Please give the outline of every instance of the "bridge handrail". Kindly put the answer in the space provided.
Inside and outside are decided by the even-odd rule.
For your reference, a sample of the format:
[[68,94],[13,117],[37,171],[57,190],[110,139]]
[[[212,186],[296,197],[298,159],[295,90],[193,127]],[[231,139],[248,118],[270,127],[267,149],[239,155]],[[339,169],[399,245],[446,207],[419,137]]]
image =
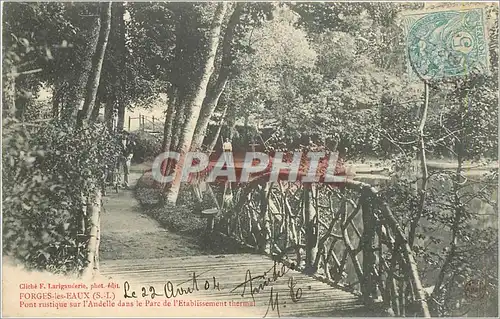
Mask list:
[[396,236],[395,245],[401,247],[405,258],[409,268],[408,274],[412,285],[413,293],[416,297],[416,301],[420,303],[420,307],[422,308],[422,312],[425,317],[430,317],[428,306],[426,300],[425,293],[418,272],[417,266],[413,252],[405,235],[403,230],[394,216],[388,204],[382,201],[378,195],[378,190],[370,185],[369,184],[357,181],[347,181],[346,186],[356,188],[360,191],[366,190],[370,192],[374,198],[375,196],[379,202],[381,212],[387,224],[391,229],[391,230]]
[[[420,279],[414,255],[403,231],[390,209],[387,203],[383,202],[375,188],[363,182],[348,180],[343,184],[308,184],[285,182],[268,183],[263,179],[257,179],[236,190],[232,202],[215,220],[215,230],[268,254],[275,254],[282,258],[289,258],[290,251],[295,253],[294,262],[306,273],[324,275],[327,279],[345,287],[358,286],[366,304],[373,304],[381,297],[383,306],[389,314],[403,316],[417,308],[420,316],[430,317],[425,295]],[[344,284],[345,272],[353,269],[358,281],[351,284]],[[332,216],[329,221],[324,222],[325,213]],[[348,197],[353,195],[357,197],[357,201]],[[343,243],[343,249],[336,243]]]

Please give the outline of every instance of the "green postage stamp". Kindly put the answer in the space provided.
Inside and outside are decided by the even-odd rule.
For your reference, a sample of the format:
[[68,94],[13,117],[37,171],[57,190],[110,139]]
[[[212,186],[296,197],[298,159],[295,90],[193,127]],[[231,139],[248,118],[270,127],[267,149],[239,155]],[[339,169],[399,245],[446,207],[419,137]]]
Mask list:
[[488,73],[488,54],[487,35],[484,8],[449,9],[436,11],[408,13],[404,15],[403,20],[406,34],[407,52],[407,64],[409,75],[413,78],[418,77],[425,80],[438,79],[449,77],[465,76],[474,73]]

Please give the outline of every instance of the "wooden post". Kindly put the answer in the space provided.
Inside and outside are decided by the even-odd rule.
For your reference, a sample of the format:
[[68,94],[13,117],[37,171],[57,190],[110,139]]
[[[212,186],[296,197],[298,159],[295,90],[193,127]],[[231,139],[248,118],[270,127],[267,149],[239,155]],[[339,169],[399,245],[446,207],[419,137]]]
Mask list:
[[313,199],[311,195],[314,190],[313,184],[310,184],[310,188],[304,185],[304,197],[305,221],[306,251],[305,268],[304,272],[311,274],[315,273],[316,271],[314,264],[318,250],[318,218]]
[[407,240],[404,235],[404,233],[391,211],[389,207],[386,203],[381,203],[380,208],[385,220],[392,231],[395,235],[401,246],[402,251],[408,265],[409,272],[408,276],[414,291],[414,295],[417,303],[419,303],[422,315],[427,318],[430,318],[430,314],[426,299],[425,294],[418,272],[417,265],[410,246]]
[[131,127],[131,118],[129,115],[128,120],[128,130],[130,133]]
[[270,224],[269,203],[270,197],[269,195],[272,184],[267,182],[266,185],[262,188],[261,193],[261,214],[263,226],[263,232],[262,236],[263,242],[260,248],[261,251],[267,254],[271,254],[271,228]]
[[211,234],[213,232],[214,228],[214,218],[211,214],[209,217],[208,215],[207,222],[207,226],[206,230],[207,234]]
[[362,189],[362,196],[363,199],[361,203],[363,224],[363,233],[361,239],[362,243],[363,261],[363,281],[361,286],[363,297],[365,303],[370,303],[377,297],[376,288],[376,279],[373,271],[376,261],[376,257],[374,244],[376,228],[376,219],[373,213],[370,201],[371,197],[365,193],[370,191],[367,189]]
[[395,277],[396,268],[400,247],[398,243],[396,243],[393,248],[390,268],[388,271],[387,284],[386,286],[388,291],[387,294],[390,294],[390,303],[392,311],[395,316],[400,316],[399,307],[399,300],[397,296],[397,285]]
[[219,213],[219,209],[217,208],[215,209],[208,209],[204,210],[201,212],[202,216],[207,218],[206,231],[206,235],[210,235],[214,231],[215,225],[215,216]]

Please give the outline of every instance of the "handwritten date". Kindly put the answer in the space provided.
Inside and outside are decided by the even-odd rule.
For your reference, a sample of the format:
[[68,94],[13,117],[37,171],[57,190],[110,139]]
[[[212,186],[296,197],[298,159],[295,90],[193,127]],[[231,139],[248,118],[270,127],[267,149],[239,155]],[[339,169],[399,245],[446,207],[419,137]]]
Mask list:
[[[215,290],[220,291],[221,289],[219,282],[214,275],[210,280],[199,281],[200,274],[199,276],[194,271],[190,280],[175,285],[172,281],[168,280],[163,286],[162,293],[158,292],[154,286],[145,286],[141,287],[141,293],[138,295],[136,291],[131,289],[129,281],[124,281],[124,298],[137,298],[140,296],[144,298],[148,297],[152,299],[156,297],[175,298],[179,296],[186,295],[202,290]],[[201,281],[202,285],[198,282]]]

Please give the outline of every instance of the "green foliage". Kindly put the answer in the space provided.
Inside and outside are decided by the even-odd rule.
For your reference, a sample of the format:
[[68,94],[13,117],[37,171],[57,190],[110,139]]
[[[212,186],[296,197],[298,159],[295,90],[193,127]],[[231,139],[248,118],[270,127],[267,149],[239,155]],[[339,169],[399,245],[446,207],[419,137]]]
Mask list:
[[175,232],[180,233],[194,235],[202,235],[207,223],[198,216],[194,215],[192,211],[189,207],[176,205],[176,206],[165,205],[160,207],[158,206],[148,209],[146,212],[159,222],[164,227]]
[[[4,29],[3,38],[4,48],[8,48],[8,55],[17,56],[16,62],[22,62],[23,70],[42,68],[42,72],[38,74],[38,78],[43,81],[47,81],[52,84],[74,71],[77,64],[83,58],[78,54],[83,52],[83,48],[86,44],[84,30],[89,27],[89,22],[93,21],[92,15],[96,13],[97,8],[93,3],[6,3],[4,10]],[[38,85],[40,81],[32,81]],[[23,19],[19,19],[22,15]]]
[[140,131],[131,134],[131,139],[135,141],[135,145],[133,149],[133,161],[137,163],[141,163],[147,161],[151,161],[162,152],[161,145],[162,147],[162,136],[148,134],[148,133]]
[[392,68],[399,74],[404,70],[403,64],[404,56],[404,40],[400,29],[397,23],[399,13],[406,10],[423,8],[423,3],[381,3],[371,2],[359,3],[325,2],[323,3],[299,3],[290,5],[291,9],[298,13],[300,18],[297,22],[298,26],[305,29],[309,34],[314,35],[331,32],[338,32],[350,35],[356,43],[358,52],[369,58],[377,67]]
[[[230,104],[230,116],[243,121],[250,118],[250,125],[263,124],[275,133],[269,141],[270,147],[294,149],[297,141],[310,136],[319,144],[330,144],[330,148],[348,149],[350,158],[379,155],[382,138],[379,128],[381,101],[384,94],[397,94],[405,89],[393,73],[382,69],[371,54],[377,51],[375,30],[380,33],[390,26],[397,11],[395,6],[384,21],[380,16],[384,9],[356,4],[298,4],[289,6],[285,5],[273,11],[273,20],[261,24],[250,31],[246,37],[250,49],[249,54],[237,59],[238,76],[232,80],[226,91],[224,100]],[[321,21],[321,11],[341,8],[343,13],[335,12],[337,27],[328,26]],[[311,10],[312,20],[306,19],[304,10]],[[370,41],[363,38],[366,33],[370,33]],[[365,49],[367,40],[369,44],[369,50]]]
[[155,206],[160,203],[161,197],[161,191],[159,185],[156,184],[151,174],[143,174],[139,179],[134,189],[136,198],[142,206],[146,208]]
[[52,110],[46,101],[32,100],[27,102],[28,104],[25,109],[23,116],[23,120],[29,122],[41,121],[45,120],[49,121],[52,117]]
[[[102,125],[93,125],[76,131],[60,123],[52,122],[39,128],[28,130],[18,122],[6,120],[4,124],[2,169],[3,177],[3,252],[24,261],[27,266],[63,272],[80,271],[86,266],[86,239],[77,234],[88,234],[89,216],[83,213],[86,196],[94,193],[103,184],[105,170],[112,161],[118,149],[116,144]],[[82,220],[86,228],[82,230]]]
[[178,204],[174,207],[170,205],[162,205],[161,202],[162,191],[163,189],[160,185],[156,184],[152,178],[151,174],[144,174],[138,181],[135,190],[135,194],[136,198],[147,213],[162,224],[161,225],[170,230],[177,232],[195,235],[201,235],[206,226],[206,222],[194,213],[196,209],[195,201],[188,186],[181,189]]
[[[174,19],[173,14],[166,3],[114,3],[112,10],[112,26],[107,47],[99,91],[100,101],[120,101],[124,106],[133,103],[146,107],[150,106],[151,98],[156,96],[160,92],[165,92],[168,87],[168,73],[171,68],[171,62],[174,45]],[[126,15],[130,19],[125,19]]]

